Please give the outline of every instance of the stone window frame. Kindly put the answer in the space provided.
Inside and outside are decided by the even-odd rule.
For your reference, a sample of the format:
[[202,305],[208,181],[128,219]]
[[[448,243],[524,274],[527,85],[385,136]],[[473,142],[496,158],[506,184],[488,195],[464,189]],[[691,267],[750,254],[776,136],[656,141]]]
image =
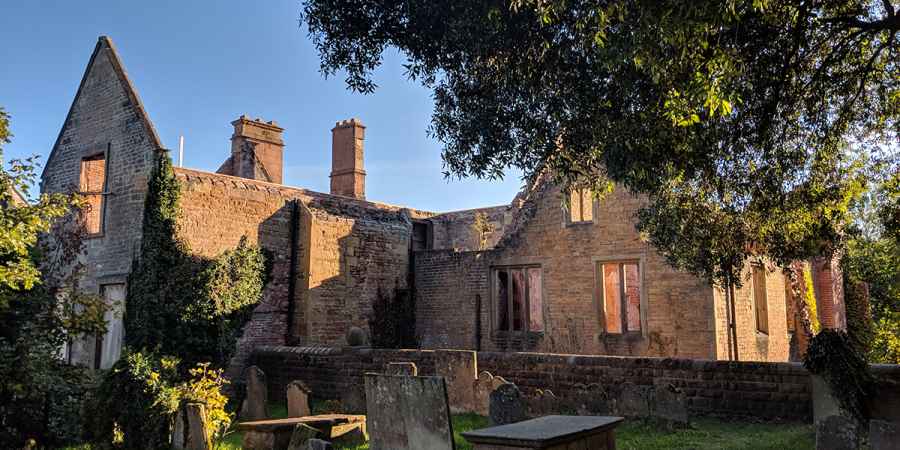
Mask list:
[[[98,195],[100,198],[100,206],[98,214],[98,231],[93,233],[89,232],[85,234],[85,239],[92,239],[104,236],[105,232],[105,218],[106,212],[109,181],[109,160],[111,143],[105,145],[87,152],[79,159],[78,178],[78,193],[82,195]],[[103,163],[103,171],[104,175],[103,184],[100,191],[83,191],[83,174],[85,166],[85,161],[96,159],[102,157]]]
[[[488,268],[490,303],[490,329],[493,337],[504,336],[513,336],[517,335],[525,337],[540,338],[544,336],[548,329],[547,318],[547,301],[545,283],[545,275],[542,263],[532,262],[525,263],[508,263],[492,265]],[[518,330],[499,330],[498,291],[499,287],[497,283],[497,279],[496,274],[498,270],[530,269],[539,268],[541,276],[541,300],[542,330],[538,331],[531,331],[530,329]],[[526,283],[525,305],[524,309],[525,313],[525,321],[530,327],[531,315],[530,292],[528,283]],[[512,307],[512,302],[509,302],[510,308]]]
[[[768,335],[771,329],[769,322],[769,311],[768,307],[769,301],[769,297],[767,289],[768,281],[768,271],[764,264],[758,263],[750,263],[751,299],[754,321],[754,328],[757,334]],[[763,294],[762,302],[763,308],[760,308],[760,299],[758,295],[757,275],[762,274],[762,296]],[[760,315],[760,309],[765,309],[765,315]]]
[[[572,226],[591,225],[595,223],[597,219],[598,205],[597,199],[593,195],[588,188],[573,188],[562,192],[568,197],[568,205],[562,208],[564,216],[563,219],[563,226],[566,227]],[[582,220],[576,221],[572,219],[572,211],[569,209],[572,208],[572,202],[571,198],[575,191],[583,192],[584,191],[588,191],[588,197],[590,200],[590,208],[591,216],[590,220]],[[581,216],[584,216],[583,202],[580,202],[582,210]]]
[[[648,296],[646,266],[646,257],[642,254],[626,254],[592,258],[593,272],[593,299],[598,316],[597,317],[598,329],[608,336],[622,336],[632,338],[646,338],[649,332],[648,327],[648,307],[649,301]],[[603,277],[601,272],[603,264],[612,264],[614,263],[636,263],[638,267],[640,286],[640,319],[641,327],[640,331],[607,332]]]

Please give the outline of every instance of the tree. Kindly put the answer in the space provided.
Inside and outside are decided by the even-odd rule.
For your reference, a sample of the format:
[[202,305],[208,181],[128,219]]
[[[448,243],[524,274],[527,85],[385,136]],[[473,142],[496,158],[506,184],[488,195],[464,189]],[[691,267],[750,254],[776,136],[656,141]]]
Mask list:
[[[30,438],[42,446],[60,445],[77,441],[81,438],[81,404],[88,392],[89,378],[85,371],[65,364],[59,355],[65,343],[80,334],[94,335],[105,332],[104,314],[108,308],[99,297],[81,292],[78,285],[82,267],[78,259],[83,250],[84,225],[79,213],[80,199],[73,195],[44,193],[36,203],[18,202],[14,197],[16,191],[27,195],[35,178],[36,158],[10,161],[8,171],[2,162],[2,148],[0,148],[0,448],[22,448]],[[9,116],[0,108],[0,145],[10,142]]]
[[509,165],[520,168],[530,177],[549,169],[564,186],[587,180],[601,193],[610,180],[651,200],[640,216],[639,227],[671,263],[720,284],[737,283],[746,257],[765,254],[783,265],[793,259],[826,252],[840,245],[851,199],[861,191],[861,181],[847,146],[866,149],[895,138],[900,105],[900,80],[898,76],[900,16],[888,1],[765,1],[538,0],[429,2],[419,1],[306,0],[302,11],[327,76],[346,70],[348,87],[361,93],[375,90],[371,75],[388,46],[396,47],[408,58],[407,75],[434,90],[435,106],[431,132],[444,144],[443,157],[447,175],[498,178]]
[[48,231],[56,218],[62,217],[75,202],[75,198],[62,194],[42,194],[37,203],[19,203],[15,197],[18,192],[27,197],[35,179],[36,156],[24,160],[14,159],[10,161],[8,170],[4,166],[2,145],[10,142],[9,116],[4,109],[0,107],[0,310],[7,307],[12,297],[30,289],[40,282],[41,274],[34,257],[34,253],[40,234]]

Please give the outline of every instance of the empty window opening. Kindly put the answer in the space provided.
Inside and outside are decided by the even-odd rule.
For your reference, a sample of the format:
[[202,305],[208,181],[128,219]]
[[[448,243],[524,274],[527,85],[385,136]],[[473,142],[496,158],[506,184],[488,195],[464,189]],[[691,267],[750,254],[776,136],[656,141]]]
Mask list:
[[573,188],[569,194],[569,223],[592,222],[593,218],[593,198],[589,189],[579,188]]
[[542,303],[542,273],[540,267],[506,267],[494,269],[494,291],[496,318],[496,331],[529,331],[536,332],[543,331],[544,327]]
[[760,265],[752,265],[752,285],[754,300],[756,315],[756,326],[758,331],[764,333],[769,333],[768,323],[767,296],[766,289],[766,272],[764,267]]
[[103,229],[103,220],[104,192],[106,181],[106,161],[105,154],[102,153],[82,159],[81,163],[80,184],[80,195],[85,198],[86,205],[82,211],[85,223],[86,231],[89,235],[96,235],[102,233]]
[[614,263],[603,263],[600,267],[602,302],[607,333],[620,334],[626,332],[641,332],[642,323],[641,298],[642,290],[639,266],[638,262],[616,262]]

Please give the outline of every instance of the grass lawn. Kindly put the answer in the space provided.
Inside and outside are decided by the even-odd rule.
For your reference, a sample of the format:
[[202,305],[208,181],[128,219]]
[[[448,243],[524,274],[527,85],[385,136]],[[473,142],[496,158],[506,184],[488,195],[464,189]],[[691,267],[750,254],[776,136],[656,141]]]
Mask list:
[[[712,419],[697,419],[692,422],[691,427],[670,432],[656,425],[639,421],[627,421],[616,429],[617,449],[622,450],[802,450],[813,450],[815,446],[813,426],[805,424],[770,424],[735,422],[728,422]],[[487,426],[487,418],[473,414],[465,414],[452,416],[454,435],[457,450],[469,450],[473,448],[461,437],[460,433]],[[241,450],[242,434],[232,433],[217,446],[217,450]],[[273,418],[287,417],[285,405],[270,405],[270,413]],[[328,413],[328,404],[313,403],[313,414]],[[368,444],[354,447],[336,447],[336,449],[355,450],[368,450]],[[69,448],[65,450],[91,450],[89,445]]]
[[[656,425],[639,421],[627,421],[616,430],[618,450],[795,450],[811,450],[815,448],[813,426],[804,424],[759,424],[739,422],[727,422],[711,419],[698,419],[693,421],[690,428],[669,432]],[[459,433],[487,426],[487,418],[473,414],[464,414],[452,416],[454,435],[457,450],[468,450],[472,448]],[[242,435],[233,432],[218,446],[219,450],[240,450]],[[269,412],[275,418],[286,417],[286,408],[282,405],[273,405]],[[336,449],[357,450],[368,450],[368,444],[354,447],[336,447]],[[313,413],[324,413],[323,405],[313,403]]]

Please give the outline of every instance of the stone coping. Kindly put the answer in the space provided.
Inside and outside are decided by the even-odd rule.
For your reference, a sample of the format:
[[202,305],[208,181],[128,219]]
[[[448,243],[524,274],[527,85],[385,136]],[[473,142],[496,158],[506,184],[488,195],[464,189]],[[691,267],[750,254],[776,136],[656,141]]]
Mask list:
[[564,443],[601,432],[613,429],[623,421],[623,417],[603,416],[574,416],[550,415],[515,423],[486,428],[462,433],[465,439],[474,444],[488,444],[540,448],[560,443]]

